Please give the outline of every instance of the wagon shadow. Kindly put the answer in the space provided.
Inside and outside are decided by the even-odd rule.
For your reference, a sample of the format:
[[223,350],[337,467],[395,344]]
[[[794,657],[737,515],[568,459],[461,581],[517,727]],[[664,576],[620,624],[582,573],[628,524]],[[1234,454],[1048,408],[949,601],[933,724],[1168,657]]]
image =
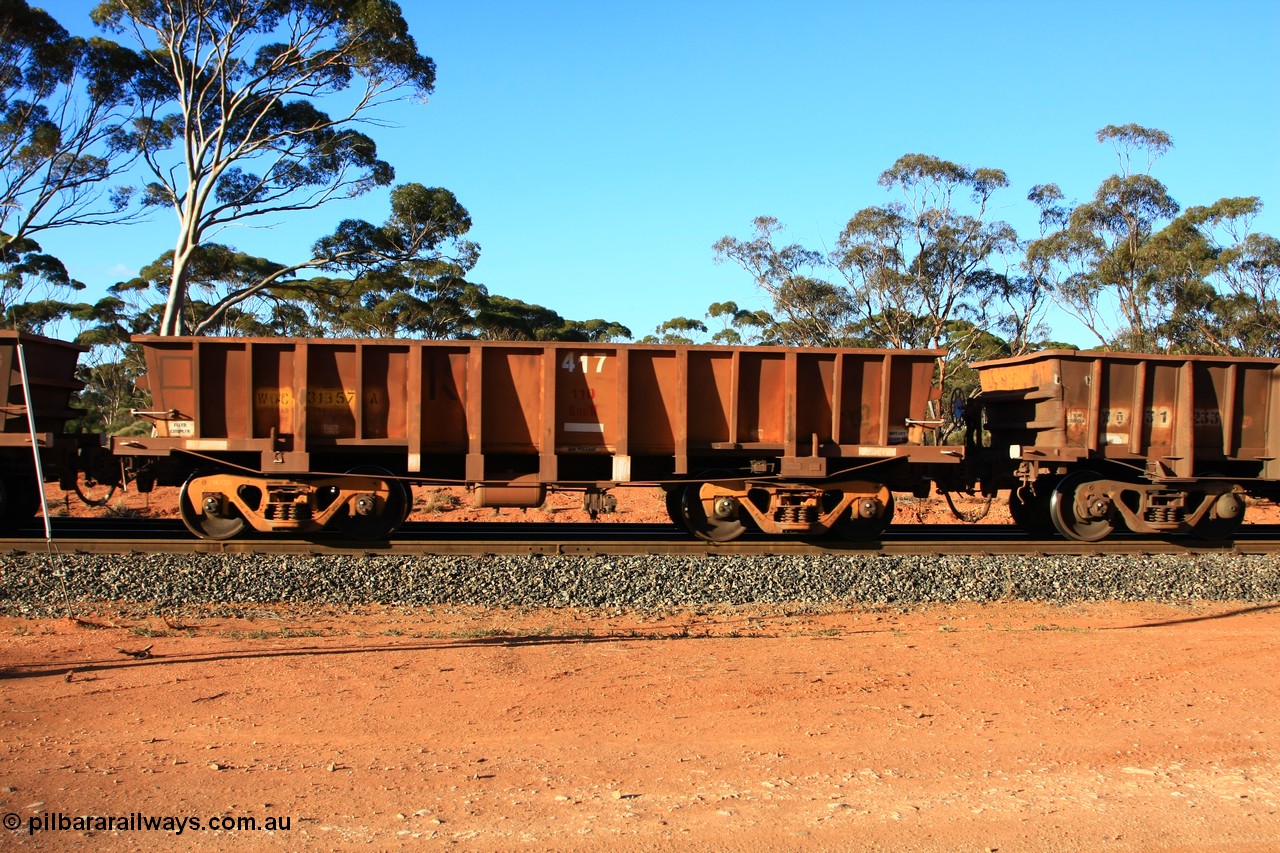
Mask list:
[[1280,603],[1273,603],[1248,607],[1217,613],[1163,620],[1156,622],[1147,622],[1131,625],[1107,627],[1100,629],[1106,631],[1129,630],[1136,630],[1165,627],[1219,620],[1280,609]]
[[655,636],[562,635],[546,636],[531,635],[527,636],[499,636],[455,639],[451,638],[417,642],[363,646],[328,647],[311,645],[285,649],[232,650],[203,654],[155,654],[141,659],[121,660],[115,659],[71,660],[54,664],[17,664],[0,671],[0,680],[50,676],[65,676],[69,669],[76,676],[87,677],[95,673],[174,664],[192,664],[314,656],[319,657],[366,654],[442,651],[489,648],[513,648],[529,646],[584,645],[607,643],[625,643],[653,640]]
[[[717,639],[755,639],[781,636],[766,630],[738,634],[732,626],[762,622],[758,617],[745,617],[741,619],[715,621],[714,628],[729,628],[729,632],[709,632],[708,625],[695,622],[674,624],[642,631],[606,634],[504,634],[476,637],[445,637],[371,646],[346,646],[330,647],[311,645],[280,649],[235,649],[213,653],[168,655],[160,652],[141,659],[122,660],[113,658],[62,662],[54,664],[15,664],[0,670],[0,680],[38,677],[65,676],[70,669],[76,676],[91,677],[93,673],[170,664],[192,664],[294,657],[467,650],[472,649],[643,643],[669,641]],[[891,632],[890,626],[840,630],[840,636]],[[274,640],[289,640],[289,637],[270,637]]]

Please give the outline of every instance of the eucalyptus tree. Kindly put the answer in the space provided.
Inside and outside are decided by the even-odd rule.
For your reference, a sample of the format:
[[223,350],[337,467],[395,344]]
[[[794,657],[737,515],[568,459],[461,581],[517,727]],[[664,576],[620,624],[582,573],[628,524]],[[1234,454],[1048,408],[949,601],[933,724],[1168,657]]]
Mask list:
[[[130,140],[147,168],[144,204],[171,208],[177,223],[171,278],[159,330],[163,335],[181,333],[191,268],[200,247],[228,226],[280,218],[364,194],[394,181],[393,167],[379,158],[374,140],[355,129],[391,101],[431,94],[435,80],[435,63],[418,51],[399,7],[390,0],[103,0],[93,11],[93,20],[110,32],[129,36],[142,47],[149,64],[141,76],[149,97],[146,114],[134,123]],[[316,243],[312,258],[288,268],[360,262],[345,244],[363,235],[340,230],[331,238]],[[431,250],[430,241],[381,247],[405,260]]]
[[465,339],[474,336],[476,316],[484,307],[488,294],[485,286],[466,280],[453,266],[437,261],[409,262],[348,280],[313,280],[315,286],[305,302],[314,317],[315,324],[327,335],[370,337],[408,336],[430,340]]
[[734,346],[747,345],[779,345],[776,336],[778,324],[767,311],[742,309],[733,301],[711,303],[705,315],[706,321],[688,317],[674,317],[656,326],[654,332],[640,339],[639,343],[655,343],[680,345],[705,344]]
[[954,365],[966,361],[988,325],[986,305],[994,295],[1012,298],[1012,282],[995,268],[1019,247],[1015,228],[991,215],[992,198],[1010,183],[1002,169],[972,168],[928,155],[907,154],[878,176],[879,186],[899,194],[899,198],[884,205],[867,207],[852,216],[838,239],[830,261],[845,279],[847,299],[854,309],[858,337],[869,344],[899,348],[947,347],[951,358],[939,365],[938,383],[946,388]]
[[487,295],[474,319],[475,337],[482,340],[526,340],[600,343],[630,339],[633,335],[627,327],[617,322],[597,318],[584,321],[568,320],[554,310],[517,299],[498,295]]
[[1165,186],[1151,174],[1154,164],[1173,147],[1171,136],[1163,131],[1130,124],[1099,129],[1096,139],[1115,148],[1119,169],[1101,183],[1091,200],[1065,210],[1055,186],[1033,198],[1058,226],[1026,248],[1026,270],[1052,293],[1058,304],[1082,323],[1102,345],[1141,351],[1211,352],[1262,355],[1276,352],[1277,308],[1277,258],[1275,238],[1249,231],[1262,203],[1256,198],[1223,198],[1211,204],[1182,209]]
[[854,306],[846,292],[823,277],[828,264],[823,254],[797,244],[777,245],[784,228],[776,218],[764,216],[753,219],[754,236],[746,241],[725,235],[712,246],[717,263],[733,262],[746,271],[771,300],[774,323],[772,329],[781,344],[794,346],[838,346],[850,344],[849,331],[854,315]]
[[[248,316],[268,311],[273,291],[261,289],[254,301],[242,300],[242,307],[238,312],[225,308],[214,315],[212,306],[223,302],[228,294],[238,292],[265,279],[278,277],[284,269],[283,265],[243,253],[223,244],[205,243],[190,253],[186,275],[189,294],[183,302],[184,327],[226,334],[251,334],[260,331],[252,326]],[[140,269],[135,278],[112,285],[108,290],[113,295],[126,300],[137,316],[138,331],[153,334],[158,333],[174,265],[174,252],[170,251]]]
[[134,83],[141,66],[140,56],[108,40],[74,37],[48,13],[21,0],[0,0],[0,247],[11,241],[28,240],[42,232],[70,226],[116,223],[133,218],[128,209],[130,190],[113,182],[132,166],[134,156],[121,130],[136,115],[140,103]]
[[680,317],[674,317],[658,325],[653,334],[648,335],[641,339],[640,343],[658,343],[670,345],[691,345],[699,342],[696,336],[705,335],[708,330],[706,324],[696,318]]
[[628,341],[633,338],[633,333],[628,327],[617,321],[612,321],[598,318],[583,321],[569,320],[560,340],[593,343],[622,342]]
[[[450,310],[448,303],[411,310],[414,299],[451,298],[452,291],[470,287],[463,277],[478,259],[478,248],[461,237],[470,227],[470,217],[449,191],[406,183],[391,192],[392,215],[380,227],[361,220],[344,220],[334,232],[318,241],[304,260],[288,264],[242,253],[226,245],[207,242],[189,252],[185,274],[187,296],[182,302],[180,324],[194,333],[315,335],[322,334],[410,334],[431,337],[432,321],[439,327]],[[131,294],[135,310],[152,315],[151,333],[164,333],[159,324],[174,275],[175,254],[172,250],[142,269],[136,278],[115,285],[109,290],[118,295]],[[331,277],[320,273],[347,272],[350,277]],[[395,318],[403,319],[407,325],[396,329]]]
[[83,290],[85,285],[71,279],[63,263],[57,258],[43,252],[36,242],[28,238],[9,238],[0,248],[0,326],[21,331],[39,333],[74,310],[76,306],[64,300],[73,292]]
[[1050,289],[1059,305],[1083,324],[1103,344],[1132,349],[1157,349],[1157,331],[1165,319],[1167,306],[1162,297],[1162,272],[1149,238],[1181,210],[1164,185],[1149,173],[1155,164],[1172,146],[1172,138],[1164,132],[1132,124],[1121,126],[1110,125],[1096,132],[1097,142],[1113,145],[1120,169],[1101,183],[1092,200],[1072,208],[1059,229],[1027,245],[1026,262],[1031,275]]
[[1181,351],[1280,358],[1280,241],[1273,236],[1252,231],[1252,225],[1262,206],[1258,198],[1226,198],[1206,206],[1191,206],[1152,239],[1176,285],[1171,289],[1172,307],[1160,333]]
[[1280,239],[1268,234],[1249,233],[1222,254],[1220,276],[1225,285],[1220,289],[1215,328],[1223,330],[1228,337],[1228,348],[1243,354],[1280,359]]
[[735,301],[711,303],[706,314],[708,321],[718,321],[722,326],[711,334],[710,342],[715,344],[734,345],[748,344],[767,345],[775,343],[773,338],[776,322],[769,312],[762,310],[741,309]]

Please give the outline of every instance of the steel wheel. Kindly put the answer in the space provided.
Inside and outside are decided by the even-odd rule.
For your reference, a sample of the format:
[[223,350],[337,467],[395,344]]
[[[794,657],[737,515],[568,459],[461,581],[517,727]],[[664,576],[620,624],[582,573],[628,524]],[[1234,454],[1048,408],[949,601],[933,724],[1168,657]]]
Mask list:
[[[1049,499],[1049,514],[1055,528],[1065,537],[1076,541],[1097,542],[1108,536],[1114,529],[1114,509],[1109,499],[1102,495],[1093,493],[1091,487],[1101,477],[1094,472],[1082,471],[1068,475],[1054,489]],[[1085,518],[1078,517],[1077,498],[1090,509],[1090,515]]]
[[353,512],[349,509],[336,518],[333,522],[342,533],[351,538],[366,541],[388,539],[406,519],[409,508],[408,496],[402,483],[385,469],[373,466],[361,466],[348,471],[347,475],[383,478],[387,489],[387,496],[382,500],[372,495],[373,505],[366,507],[368,513]]
[[682,502],[687,487],[679,486],[674,488],[665,490],[664,498],[666,511],[670,519],[679,529],[688,531],[683,514]]
[[742,512],[738,499],[713,483],[693,484],[681,490],[681,518],[685,527],[698,538],[713,542],[728,542],[740,537],[746,528],[742,518]]
[[836,521],[832,528],[833,532],[845,540],[859,542],[871,541],[879,539],[891,523],[894,515],[894,501],[892,493],[888,493],[887,500],[879,505],[879,514],[874,514],[875,507],[871,505],[863,506],[864,501],[871,499],[862,498],[855,500],[844,515]]
[[[193,486],[197,481],[206,476],[206,472],[196,472],[191,475],[181,488],[179,496],[179,510],[183,523],[193,534],[202,539],[223,540],[234,538],[244,531],[247,522],[234,508],[213,496],[205,497],[201,491]],[[200,506],[196,504],[193,495],[200,495]]]

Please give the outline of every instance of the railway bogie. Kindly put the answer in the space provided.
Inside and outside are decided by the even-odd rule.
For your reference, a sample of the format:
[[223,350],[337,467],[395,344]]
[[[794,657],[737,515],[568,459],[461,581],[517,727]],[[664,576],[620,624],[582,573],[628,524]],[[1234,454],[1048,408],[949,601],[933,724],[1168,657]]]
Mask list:
[[878,538],[893,517],[892,492],[881,483],[869,481],[840,481],[811,484],[737,480],[719,480],[675,487],[669,494],[669,511],[678,524],[700,538],[715,542],[731,541],[751,528],[775,536],[818,536],[833,533],[847,539],[861,541]]
[[403,484],[388,473],[374,469],[353,471],[341,476],[274,479],[228,471],[192,474],[182,486],[179,497],[181,517],[188,528],[201,539],[230,539],[250,528],[263,533],[277,532],[304,535],[335,528],[355,539],[378,539],[388,537],[403,521],[408,509],[408,496]]

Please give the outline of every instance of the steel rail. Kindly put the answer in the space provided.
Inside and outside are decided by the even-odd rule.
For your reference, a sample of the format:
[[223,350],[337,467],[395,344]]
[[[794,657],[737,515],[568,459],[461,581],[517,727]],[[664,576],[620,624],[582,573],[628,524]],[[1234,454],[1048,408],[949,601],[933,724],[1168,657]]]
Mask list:
[[249,538],[220,541],[193,539],[177,524],[169,534],[153,530],[107,537],[86,530],[76,537],[63,530],[54,546],[34,536],[0,538],[0,560],[7,554],[51,553],[70,554],[195,554],[460,556],[521,555],[614,556],[721,556],[910,555],[932,557],[964,555],[1097,556],[1122,555],[1280,554],[1280,527],[1269,525],[1246,530],[1233,541],[1207,542],[1184,537],[1164,538],[1118,535],[1096,544],[1052,538],[1031,538],[1012,526],[985,525],[980,529],[962,525],[929,528],[926,536],[917,531],[891,531],[880,541],[860,543],[828,538],[819,540],[773,539],[750,536],[725,544],[702,542],[660,525],[489,524],[476,531],[477,525],[408,525],[391,541],[360,542],[326,535],[309,539]]

